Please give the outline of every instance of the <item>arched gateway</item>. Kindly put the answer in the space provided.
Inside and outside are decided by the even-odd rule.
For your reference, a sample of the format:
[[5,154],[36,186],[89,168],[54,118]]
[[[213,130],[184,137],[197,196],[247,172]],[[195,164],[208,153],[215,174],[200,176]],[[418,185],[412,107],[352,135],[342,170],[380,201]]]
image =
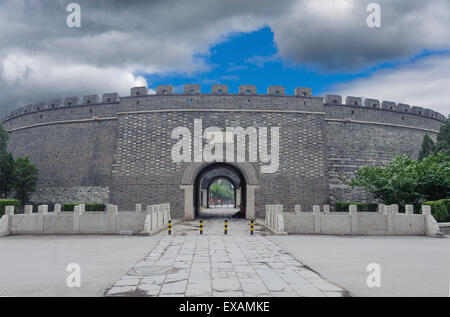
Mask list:
[[256,214],[255,209],[255,190],[259,188],[260,182],[260,176],[255,166],[251,163],[229,163],[216,162],[212,163],[189,163],[184,167],[180,182],[181,184],[180,188],[184,190],[184,216],[185,220],[194,220],[199,211],[202,201],[202,181],[209,176],[215,179],[221,177],[230,179],[234,184],[237,194],[237,198],[240,204],[244,206],[245,215],[246,219],[254,219]]

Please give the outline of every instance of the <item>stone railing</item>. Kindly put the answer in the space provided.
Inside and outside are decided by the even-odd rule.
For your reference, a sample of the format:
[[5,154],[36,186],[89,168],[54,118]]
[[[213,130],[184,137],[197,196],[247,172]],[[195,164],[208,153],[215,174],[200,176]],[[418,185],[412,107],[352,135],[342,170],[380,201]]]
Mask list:
[[450,235],[450,222],[446,222],[448,223],[440,223],[438,224],[439,226],[440,231],[444,234]]
[[[357,205],[351,205],[348,212],[331,212],[329,205],[324,205],[322,211],[319,205],[313,206],[313,212],[302,212],[300,205],[296,205],[295,212],[282,212],[282,207],[278,207],[278,212],[276,218],[280,217],[280,211],[283,216],[283,224],[285,231],[289,234],[320,234],[343,235],[425,235],[435,237],[442,237],[439,226],[431,213],[431,206],[422,205],[422,214],[414,214],[414,207],[410,205],[405,206],[405,213],[399,213],[399,205],[379,205],[378,212],[357,212]],[[266,222],[268,227],[272,227],[276,231],[276,226],[280,223],[273,220],[273,207],[266,210]]]
[[31,204],[26,206],[23,214],[14,214],[14,206],[6,206],[5,210],[5,214],[0,220],[0,236],[12,234],[146,234],[154,234],[166,228],[170,217],[170,204],[162,204],[147,206],[147,211],[142,211],[141,205],[136,205],[136,210],[119,212],[117,205],[108,204],[105,212],[93,212],[85,211],[85,205],[81,204],[74,207],[74,212],[61,212],[61,204],[55,204],[53,213],[48,211],[48,205],[39,205],[37,213],[33,213]]
[[265,226],[275,234],[280,235],[286,235],[283,213],[283,206],[281,205],[266,205],[265,208]]
[[171,220],[170,209],[170,204],[150,205],[147,206],[146,211],[142,211],[142,205],[138,204],[136,207],[136,213],[142,213],[146,215],[144,224],[144,228],[143,232],[152,235],[168,227],[168,221]]

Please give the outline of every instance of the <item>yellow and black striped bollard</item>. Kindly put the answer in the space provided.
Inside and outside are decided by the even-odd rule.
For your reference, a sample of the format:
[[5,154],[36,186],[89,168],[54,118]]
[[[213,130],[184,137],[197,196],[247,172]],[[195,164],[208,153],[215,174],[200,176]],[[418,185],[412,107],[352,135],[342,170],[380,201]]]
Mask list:
[[254,222],[255,221],[251,220],[250,225],[250,235],[253,235],[254,233]]
[[168,235],[171,235],[172,229],[172,221],[170,220],[168,220]]
[[203,222],[204,221],[200,220],[200,230],[199,228],[200,232],[200,235],[203,235]]
[[224,224],[224,234],[227,235],[228,229],[228,221],[229,220],[225,219]]

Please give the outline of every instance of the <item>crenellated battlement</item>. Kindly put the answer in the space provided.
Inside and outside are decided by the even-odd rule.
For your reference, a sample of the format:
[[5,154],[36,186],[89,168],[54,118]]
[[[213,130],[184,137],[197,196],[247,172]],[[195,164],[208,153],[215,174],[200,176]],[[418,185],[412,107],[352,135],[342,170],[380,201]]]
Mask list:
[[[227,85],[212,85],[210,93],[201,93],[201,87],[197,84],[188,84],[184,86],[183,93],[175,93],[173,85],[161,85],[156,88],[156,93],[150,95],[147,87],[133,87],[130,92],[130,96],[122,98],[138,98],[155,96],[160,97],[166,95],[203,95],[207,96],[222,95],[244,96],[249,97],[255,96],[303,98],[322,98],[312,96],[312,90],[309,88],[301,87],[295,88],[293,95],[286,95],[285,87],[281,86],[271,86],[267,88],[267,94],[258,94],[256,85],[240,85],[237,94],[230,94]],[[343,106],[360,107],[392,111],[421,116],[438,120],[443,122],[448,119],[441,114],[433,110],[390,101],[381,101],[374,99],[349,96],[345,98],[345,103],[343,103],[343,97],[339,95],[325,95],[323,103],[328,106]],[[57,99],[47,102],[43,102],[27,105],[14,110],[3,117],[1,121],[5,122],[13,118],[42,111],[80,106],[89,106],[105,104],[114,104],[120,102],[120,97],[118,93],[105,93],[100,100],[99,95],[86,95],[81,98],[77,97],[70,97],[63,99]]]
[[377,99],[372,99],[368,98],[364,99],[360,97],[347,96],[344,103],[342,102],[343,98],[339,95],[326,95],[324,101],[325,105],[332,106],[343,106],[360,107],[386,110],[395,112],[399,112],[407,114],[412,114],[435,119],[444,122],[448,119],[445,116],[433,110],[401,103],[397,103],[390,101],[383,101],[381,102]]
[[47,102],[41,102],[34,104],[30,104],[16,109],[5,115],[1,120],[5,122],[16,117],[43,111],[46,111],[54,109],[67,108],[79,106],[85,106],[92,105],[105,104],[118,103],[120,98],[118,93],[104,93],[101,102],[98,95],[86,95],[81,98],[77,96],[73,97],[69,97],[62,99],[57,99]]

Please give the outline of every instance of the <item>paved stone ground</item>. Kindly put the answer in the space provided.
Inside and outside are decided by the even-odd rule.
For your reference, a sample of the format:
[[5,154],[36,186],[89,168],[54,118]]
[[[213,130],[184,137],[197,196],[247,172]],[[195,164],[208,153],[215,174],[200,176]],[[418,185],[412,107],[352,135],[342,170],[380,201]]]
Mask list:
[[[334,236],[290,235],[288,236],[270,236],[269,239],[298,258],[305,264],[319,271],[322,276],[344,287],[356,296],[387,297],[396,296],[419,297],[427,296],[450,297],[450,237],[442,239],[420,236]],[[366,283],[369,273],[366,269],[369,263],[376,263],[380,265],[381,271],[381,288],[369,288]]]
[[[79,235],[60,236],[56,235],[21,235],[19,236],[0,237],[0,296],[43,296],[47,297],[62,296],[103,296],[106,291],[138,261],[157,245],[162,236],[143,236]],[[71,263],[78,263],[81,268],[81,287],[68,287],[66,281],[69,274],[66,267]]]
[[172,235],[163,237],[155,248],[132,268],[106,292],[107,296],[209,296],[223,297],[290,296],[344,296],[348,294],[343,289],[327,281],[295,259],[285,251],[264,236],[268,233],[261,227],[255,225],[255,235],[250,237],[249,222],[244,220],[230,219],[228,236],[223,233],[223,219],[210,219],[204,222],[204,233],[201,237],[198,231],[198,222],[185,222],[174,226]]
[[204,209],[200,211],[198,217],[199,219],[218,218],[230,218],[240,210],[236,208],[230,208],[214,207],[212,208]]

